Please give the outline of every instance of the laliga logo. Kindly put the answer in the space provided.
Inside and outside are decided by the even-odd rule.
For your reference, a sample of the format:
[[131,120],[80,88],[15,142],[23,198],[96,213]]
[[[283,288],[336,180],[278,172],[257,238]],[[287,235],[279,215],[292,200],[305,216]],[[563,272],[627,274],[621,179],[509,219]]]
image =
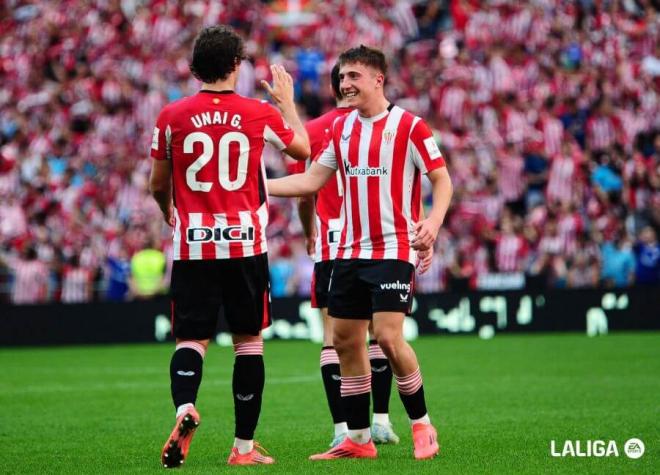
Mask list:
[[207,227],[203,227],[187,228],[187,243],[193,243],[216,242],[230,241],[234,242],[241,241],[254,241],[254,226],[248,226],[246,227],[238,225],[237,226],[217,227],[213,228]]
[[[577,441],[566,440],[561,451],[557,451],[557,446],[555,440],[550,440],[550,453],[552,457],[611,457],[609,456],[619,457],[619,451],[616,443],[613,439],[608,441],[598,440]],[[639,438],[632,438],[624,443],[624,452],[629,458],[636,459],[640,458],[644,454],[645,448],[644,444]]]

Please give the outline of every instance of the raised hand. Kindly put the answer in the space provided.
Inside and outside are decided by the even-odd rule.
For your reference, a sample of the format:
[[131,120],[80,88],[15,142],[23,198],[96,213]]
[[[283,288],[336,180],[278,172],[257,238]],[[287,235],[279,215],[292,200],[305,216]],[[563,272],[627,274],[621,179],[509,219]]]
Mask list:
[[270,67],[273,79],[272,87],[267,81],[262,80],[261,83],[268,93],[274,100],[278,107],[294,105],[294,97],[293,80],[290,74],[286,71],[284,67],[280,65],[271,65]]

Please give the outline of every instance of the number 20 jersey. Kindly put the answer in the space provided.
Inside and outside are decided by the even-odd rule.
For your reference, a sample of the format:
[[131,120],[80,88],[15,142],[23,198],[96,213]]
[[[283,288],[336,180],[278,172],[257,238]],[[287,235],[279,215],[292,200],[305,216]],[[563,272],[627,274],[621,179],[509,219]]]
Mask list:
[[244,97],[229,91],[217,92],[203,90],[193,96],[187,97],[167,105],[160,113],[154,130],[150,154],[154,160],[170,160],[172,169],[173,195],[175,224],[173,234],[173,260],[226,259],[254,256],[267,252],[265,229],[268,222],[268,207],[265,171],[262,158],[265,142],[269,142],[279,150],[286,148],[293,140],[294,134],[274,107],[265,102]]

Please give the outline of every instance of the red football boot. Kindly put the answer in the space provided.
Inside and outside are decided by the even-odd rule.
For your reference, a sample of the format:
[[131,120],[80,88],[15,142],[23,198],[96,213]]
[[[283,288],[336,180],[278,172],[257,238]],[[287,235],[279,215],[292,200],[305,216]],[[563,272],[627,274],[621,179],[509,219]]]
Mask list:
[[256,442],[255,442],[252,450],[245,454],[240,454],[237,448],[233,446],[227,462],[230,465],[247,465],[268,464],[272,464],[275,462],[273,458],[267,455],[268,452]]
[[432,458],[439,453],[439,445],[437,439],[437,433],[434,427],[431,424],[417,423],[412,426],[414,449],[414,456],[417,460]]
[[190,407],[182,415],[178,417],[174,428],[164,446],[161,455],[161,459],[162,463],[165,468],[178,468],[183,464],[188,453],[189,447],[195,431],[200,423],[200,416],[194,407]]
[[377,458],[377,450],[372,440],[364,444],[358,444],[354,442],[347,436],[340,444],[323,453],[313,455],[308,458],[311,460],[328,460],[340,458]]

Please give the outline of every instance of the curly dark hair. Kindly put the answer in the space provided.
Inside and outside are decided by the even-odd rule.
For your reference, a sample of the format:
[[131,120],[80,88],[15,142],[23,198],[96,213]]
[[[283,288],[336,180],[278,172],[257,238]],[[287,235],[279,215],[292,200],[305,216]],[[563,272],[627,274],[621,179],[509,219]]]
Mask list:
[[333,67],[331,71],[331,84],[334,95],[337,100],[341,100],[343,97],[341,93],[340,86],[339,68],[340,69],[339,63],[336,63]]
[[205,83],[212,83],[218,80],[224,80],[240,63],[245,57],[243,39],[232,29],[226,25],[208,27],[202,30],[195,40],[190,67],[191,72],[196,78]]
[[378,70],[386,77],[388,68],[386,58],[382,51],[377,49],[368,47],[364,45],[359,45],[361,46],[349,49],[340,54],[337,62],[341,65],[355,63],[359,63],[373,68]]

